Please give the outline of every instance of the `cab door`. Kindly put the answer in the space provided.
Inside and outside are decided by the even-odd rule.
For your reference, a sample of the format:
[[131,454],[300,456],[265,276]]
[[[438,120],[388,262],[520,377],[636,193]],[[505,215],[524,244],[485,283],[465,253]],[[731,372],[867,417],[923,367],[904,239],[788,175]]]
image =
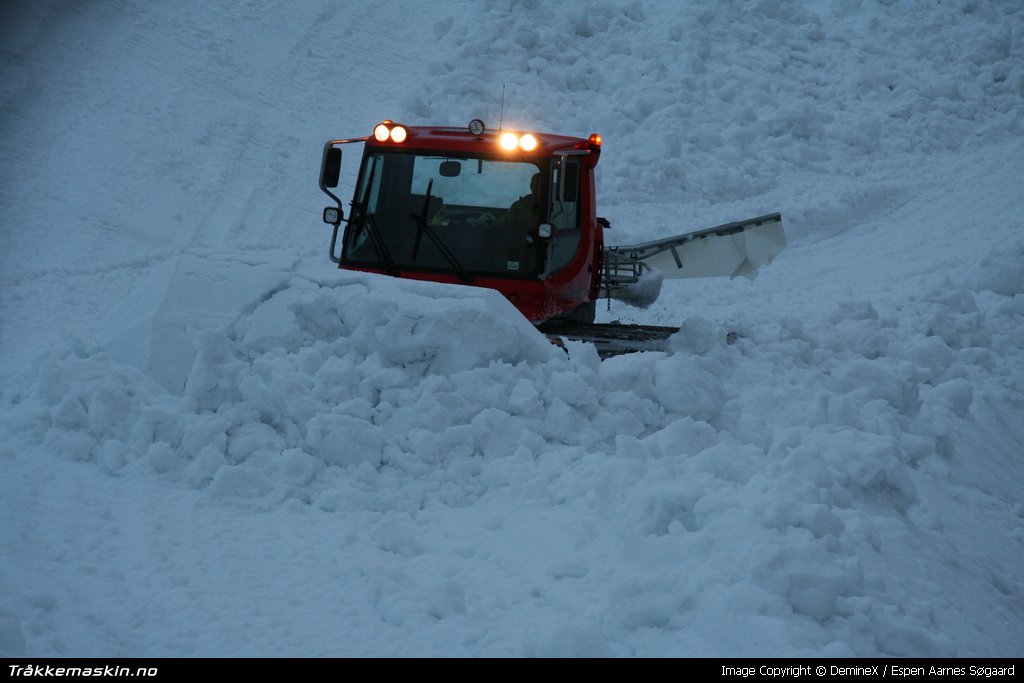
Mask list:
[[582,234],[580,200],[581,165],[578,158],[566,155],[557,156],[552,166],[550,193],[549,222],[551,226],[551,234],[546,272],[552,274],[563,269],[571,263],[579,249]]

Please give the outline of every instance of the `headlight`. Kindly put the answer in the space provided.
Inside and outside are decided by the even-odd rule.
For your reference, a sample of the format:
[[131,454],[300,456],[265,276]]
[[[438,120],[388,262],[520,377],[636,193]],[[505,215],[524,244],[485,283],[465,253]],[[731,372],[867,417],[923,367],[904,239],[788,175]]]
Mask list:
[[518,137],[513,133],[508,132],[502,134],[499,140],[499,143],[502,148],[508,151],[515,150],[519,142]]
[[499,144],[501,148],[507,151],[515,151],[517,148],[527,152],[534,151],[539,145],[539,141],[534,134],[526,133],[521,135],[517,133],[509,132],[505,132],[499,138]]
[[395,124],[390,120],[384,120],[375,127],[373,131],[373,136],[376,141],[383,143],[389,140],[400,145],[408,138],[408,130],[403,125]]
[[518,139],[518,144],[521,149],[525,151],[532,151],[537,148],[538,143],[537,138],[531,134],[527,133]]

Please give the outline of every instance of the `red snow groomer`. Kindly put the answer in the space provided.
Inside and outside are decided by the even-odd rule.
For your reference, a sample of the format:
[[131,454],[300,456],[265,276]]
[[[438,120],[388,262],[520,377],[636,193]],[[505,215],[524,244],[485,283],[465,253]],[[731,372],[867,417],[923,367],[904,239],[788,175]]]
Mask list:
[[[759,266],[769,263],[785,244],[780,214],[776,213],[637,245],[605,247],[604,230],[611,226],[596,213],[595,168],[601,155],[601,137],[595,133],[587,138],[522,131],[490,131],[476,118],[466,128],[410,126],[384,121],[367,137],[331,140],[324,145],[319,187],[337,204],[323,209],[323,221],[333,226],[329,256],[340,268],[393,275],[397,277],[490,288],[499,291],[528,319],[550,335],[593,341],[604,355],[651,348],[678,328],[594,324],[596,301],[607,296],[645,307],[657,298],[663,277],[753,276]],[[343,144],[365,144],[349,215],[346,220],[341,199],[332,192],[339,184]],[[338,232],[342,221],[346,226],[337,255]]]

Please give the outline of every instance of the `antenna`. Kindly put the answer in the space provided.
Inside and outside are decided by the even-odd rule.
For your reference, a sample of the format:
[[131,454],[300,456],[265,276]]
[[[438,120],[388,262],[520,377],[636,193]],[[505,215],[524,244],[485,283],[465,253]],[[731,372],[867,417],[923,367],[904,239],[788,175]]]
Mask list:
[[505,84],[503,84],[502,90],[501,105],[499,121],[499,134],[502,130],[503,118],[503,111],[505,92]]

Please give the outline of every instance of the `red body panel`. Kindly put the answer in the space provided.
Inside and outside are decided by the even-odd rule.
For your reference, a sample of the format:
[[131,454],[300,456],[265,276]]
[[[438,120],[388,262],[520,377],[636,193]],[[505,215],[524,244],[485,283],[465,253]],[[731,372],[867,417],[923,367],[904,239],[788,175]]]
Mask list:
[[[469,285],[494,289],[502,293],[531,322],[538,323],[565,314],[597,297],[600,284],[600,259],[603,248],[603,228],[596,222],[594,169],[600,156],[600,146],[585,138],[533,133],[538,142],[537,148],[528,152],[522,150],[506,151],[500,148],[498,141],[499,132],[487,132],[477,137],[466,129],[403,126],[409,134],[402,143],[376,141],[372,136],[366,138],[364,154],[384,150],[419,152],[445,152],[511,160],[550,159],[567,151],[580,161],[581,174],[580,195],[578,203],[580,235],[579,247],[569,263],[559,270],[534,278],[505,278],[490,276],[475,276]],[[458,274],[404,270],[399,273],[400,278],[456,284],[460,282]],[[381,273],[383,269],[348,264],[342,259],[338,268]]]

